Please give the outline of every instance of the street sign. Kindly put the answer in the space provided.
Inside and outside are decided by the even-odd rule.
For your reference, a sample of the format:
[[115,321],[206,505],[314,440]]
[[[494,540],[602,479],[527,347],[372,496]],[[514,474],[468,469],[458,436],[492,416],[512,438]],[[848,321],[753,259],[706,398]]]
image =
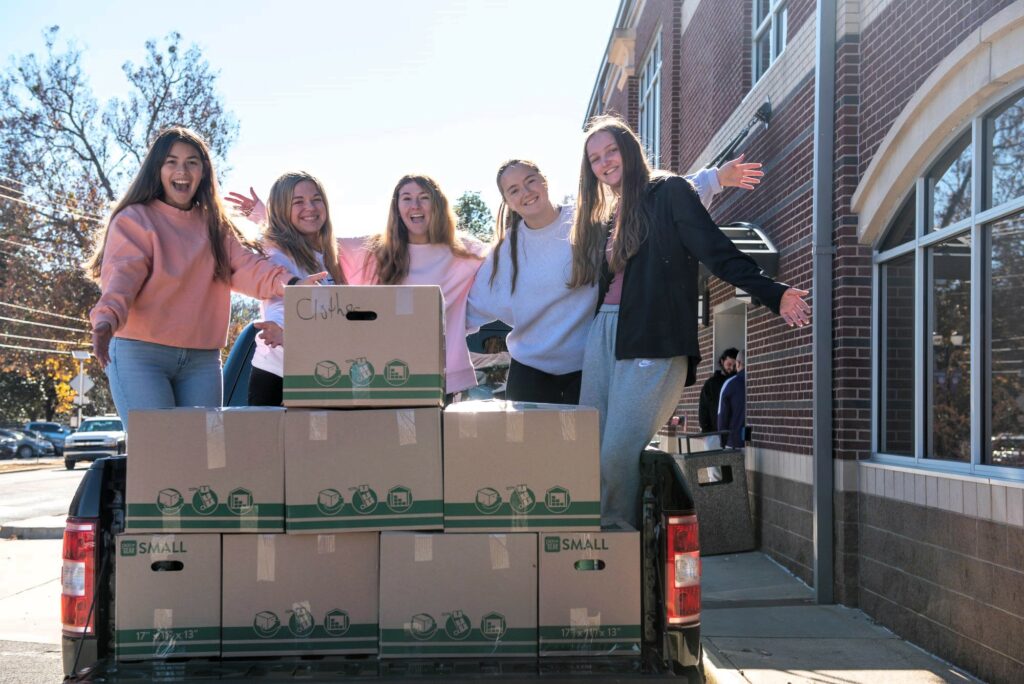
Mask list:
[[90,379],[88,375],[83,372],[71,379],[70,385],[72,389],[79,393],[79,395],[84,395],[88,393],[94,385],[94,382]]
[[90,399],[87,396],[79,394],[74,397],[72,401],[74,405],[86,405],[90,403]]

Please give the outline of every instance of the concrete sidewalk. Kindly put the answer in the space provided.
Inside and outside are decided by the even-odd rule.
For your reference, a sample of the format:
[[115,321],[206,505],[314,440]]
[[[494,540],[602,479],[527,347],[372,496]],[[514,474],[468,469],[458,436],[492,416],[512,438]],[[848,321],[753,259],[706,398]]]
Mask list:
[[878,625],[861,611],[836,605],[815,605],[811,588],[760,552],[703,558],[701,631],[708,684],[794,684],[811,683],[918,684],[946,682],[976,683],[981,681],[938,659]]

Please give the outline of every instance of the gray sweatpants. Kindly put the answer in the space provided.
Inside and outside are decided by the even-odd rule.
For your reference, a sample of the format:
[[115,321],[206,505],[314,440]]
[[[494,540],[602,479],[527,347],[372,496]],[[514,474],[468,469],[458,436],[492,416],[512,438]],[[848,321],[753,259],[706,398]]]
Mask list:
[[602,305],[589,332],[584,355],[580,404],[598,408],[600,420],[601,515],[603,524],[622,519],[636,528],[639,522],[640,492],[639,456],[660,427],[672,415],[682,392],[687,372],[688,358],[684,356],[668,358],[616,360],[614,351],[619,305]]

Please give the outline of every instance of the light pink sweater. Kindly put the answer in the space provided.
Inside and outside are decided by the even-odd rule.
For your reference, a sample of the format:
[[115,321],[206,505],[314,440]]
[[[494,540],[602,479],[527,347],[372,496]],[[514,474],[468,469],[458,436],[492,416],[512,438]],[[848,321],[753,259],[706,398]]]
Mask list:
[[[456,257],[445,244],[410,245],[410,271],[402,284],[417,285],[439,285],[442,291],[445,309],[446,375],[446,393],[454,393],[477,385],[466,341],[466,311],[468,294],[472,286],[475,274],[482,264],[482,259]],[[340,238],[338,242],[339,259],[348,283],[354,285],[377,284],[376,261],[370,257],[365,247],[366,238]],[[482,257],[488,252],[485,244],[469,236],[461,236],[463,244],[469,252]]]
[[230,283],[214,279],[214,262],[204,213],[198,208],[184,212],[156,199],[146,204],[130,205],[115,216],[110,223],[101,270],[101,297],[89,315],[94,327],[103,322],[109,323],[116,336],[181,348],[218,349],[226,345],[230,310],[230,292],[234,290],[261,299],[283,295],[283,287],[292,276],[287,270],[250,251],[232,236],[225,240],[232,273]]

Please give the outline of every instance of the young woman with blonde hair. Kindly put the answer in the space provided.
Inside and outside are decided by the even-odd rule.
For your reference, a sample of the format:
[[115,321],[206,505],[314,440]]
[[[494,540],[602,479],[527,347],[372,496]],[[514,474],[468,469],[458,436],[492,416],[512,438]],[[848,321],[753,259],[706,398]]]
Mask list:
[[652,173],[635,133],[617,117],[599,117],[587,126],[575,221],[571,233],[573,255],[570,285],[577,287],[599,285],[602,304],[588,336],[584,360],[580,403],[599,408],[601,431],[602,519],[622,519],[636,526],[640,503],[638,457],[652,436],[673,412],[684,386],[694,383],[700,352],[697,333],[697,292],[698,262],[704,263],[714,275],[744,290],[781,315],[788,324],[801,326],[809,321],[808,293],[768,279],[750,257],[740,252],[712,221],[687,179],[666,173]]
[[[246,247],[219,198],[215,173],[207,145],[198,134],[181,127],[171,127],[158,133],[127,192],[115,208],[107,226],[98,233],[97,248],[87,270],[99,283],[102,296],[90,312],[94,354],[107,372],[114,401],[121,418],[128,423],[131,409],[221,405],[220,349],[226,344],[232,289],[261,299],[282,294],[284,286],[301,280]],[[317,274],[305,280],[311,284],[325,274]]]
[[[492,251],[477,275],[469,297],[469,329],[474,329],[496,318],[513,327],[506,340],[511,358],[505,398],[518,401],[570,404],[578,404],[585,343],[598,301],[597,283],[569,288],[572,271],[572,250],[568,239],[573,222],[572,205],[556,206],[551,202],[547,180],[536,163],[518,158],[504,162],[497,171],[496,183],[501,196]],[[761,179],[760,163],[744,163],[742,156],[723,165],[721,169],[705,169],[691,177],[705,205],[724,187],[753,188]]]

